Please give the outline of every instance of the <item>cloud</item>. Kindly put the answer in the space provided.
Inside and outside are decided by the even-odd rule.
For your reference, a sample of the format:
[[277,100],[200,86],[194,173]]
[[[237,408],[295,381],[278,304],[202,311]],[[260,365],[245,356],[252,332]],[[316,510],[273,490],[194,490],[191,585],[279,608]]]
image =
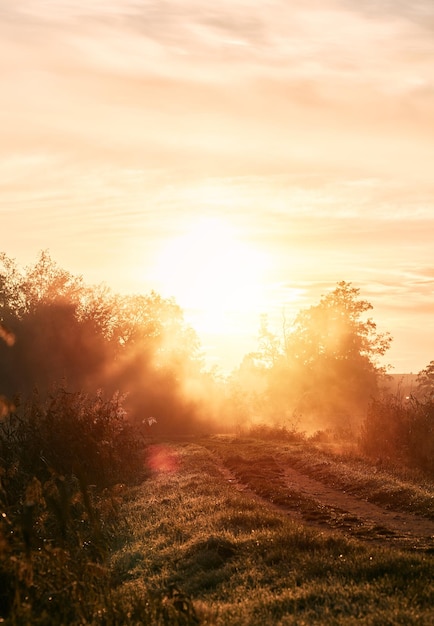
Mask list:
[[271,254],[274,268],[271,277],[273,307],[288,283],[303,290],[305,302],[320,295],[321,288],[342,279],[373,288],[373,296],[390,312],[413,302],[428,309],[430,283],[425,283],[420,268],[430,268],[431,252],[434,144],[433,7],[431,2],[328,0],[324,2],[274,0],[265,4],[242,0],[168,0],[164,3],[150,0],[27,0],[0,2],[0,79],[5,86],[0,103],[0,191],[2,195],[0,218],[10,254],[30,263],[40,248],[49,248],[58,262],[74,272],[92,271],[92,275],[125,285],[125,267],[143,267],[143,275],[162,241],[196,216],[217,214],[236,226],[246,240]]
[[74,56],[82,64],[112,71],[141,75],[146,74],[173,75],[175,68],[178,76],[196,80],[228,83],[248,77],[272,77],[279,80],[311,80],[331,83],[360,84],[374,83],[384,86],[384,81],[399,80],[396,72],[390,71],[402,55],[407,58],[409,36],[414,57],[411,65],[416,66],[433,51],[429,39],[412,30],[404,12],[390,11],[387,19],[377,12],[377,19],[367,16],[353,2],[325,2],[319,9],[317,3],[276,1],[267,3],[267,8],[256,3],[241,1],[212,3],[208,1],[128,2],[73,2],[26,0],[13,9],[9,7],[9,16],[29,21],[33,29],[33,38],[40,31],[53,40],[63,53]]
[[[253,153],[247,137],[255,136],[256,156],[271,158],[263,149],[264,142],[282,159],[282,136],[293,137],[298,144],[295,159],[304,159],[302,144],[311,145],[312,135],[317,137],[316,153],[331,141],[330,135],[360,128],[359,149],[352,149],[352,159],[359,154],[363,160],[372,147],[365,140],[366,129],[377,136],[417,131],[423,134],[432,123],[431,47],[425,51],[420,40],[404,20],[369,20],[354,9],[330,2],[317,9],[310,3],[273,2],[267,11],[249,2],[222,2],[217,5],[207,2],[114,2],[110,3],[32,2],[28,0],[19,4],[15,16],[24,11],[33,24],[30,30],[16,20],[13,29],[4,30],[2,59],[14,59],[14,70],[9,76],[10,103],[32,99],[32,127],[52,127],[52,134],[74,144],[86,134],[88,151],[107,129],[116,136],[117,149],[135,141],[161,145],[166,155],[182,143],[184,150],[203,150],[212,143],[214,153],[221,142],[223,150],[234,149],[227,137],[235,134],[244,155]],[[187,132],[181,135],[178,121],[182,115]],[[24,133],[31,131],[23,113]],[[411,97],[412,111],[402,100]],[[342,136],[336,153],[345,149]],[[413,55],[408,54],[409,34]],[[381,161],[387,162],[387,155],[381,155]]]
[[351,10],[358,11],[372,18],[376,18],[381,17],[389,20],[391,15],[401,17],[414,22],[421,26],[431,28],[433,27],[434,9],[431,0],[365,0],[362,4],[353,0],[340,0],[339,4],[350,8]]

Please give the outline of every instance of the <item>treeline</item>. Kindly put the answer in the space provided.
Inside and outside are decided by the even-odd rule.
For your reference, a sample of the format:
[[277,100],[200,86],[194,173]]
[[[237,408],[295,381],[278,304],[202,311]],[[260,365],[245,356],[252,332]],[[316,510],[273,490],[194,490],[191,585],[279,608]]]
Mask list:
[[373,319],[367,316],[373,306],[360,297],[360,290],[345,282],[340,282],[334,290],[321,298],[319,303],[301,311],[291,323],[283,320],[280,334],[271,333],[265,317],[262,321],[257,351],[247,355],[231,379],[233,405],[238,407],[239,425],[246,425],[253,415],[259,425],[266,425],[265,431],[269,436],[274,431],[280,437],[294,438],[295,434],[306,434],[315,440],[329,441],[344,438],[358,443],[360,451],[378,461],[410,465],[434,477],[434,360],[417,375],[415,387],[403,394],[400,389],[393,389],[387,368],[380,364],[380,358],[386,354],[392,340],[390,334],[379,332]]
[[329,428],[354,432],[359,427],[371,398],[378,396],[386,373],[379,360],[386,352],[391,342],[390,333],[379,333],[373,319],[365,315],[373,308],[370,303],[360,298],[360,291],[347,282],[340,282],[334,290],[321,298],[318,304],[303,310],[289,323],[283,319],[280,335],[270,332],[265,316],[261,326],[258,350],[246,356],[233,377],[233,383],[239,396],[249,403],[248,412],[270,423],[297,423],[302,428],[310,430]]
[[118,295],[104,285],[87,286],[82,279],[58,267],[47,252],[43,252],[34,266],[21,270],[13,260],[2,254],[0,260],[0,391],[3,400],[3,412],[9,406],[25,401],[36,388],[44,398],[54,384],[73,392],[92,392],[101,389],[109,396],[114,393],[127,394],[124,403],[131,421],[140,422],[154,416],[155,433],[180,434],[199,427],[207,412],[202,410],[199,394],[186,393],[186,389],[203,387],[207,384],[199,342],[195,332],[185,323],[182,310],[172,299],[165,299],[153,292],[147,295]]
[[201,398],[185,394],[186,383],[207,385],[197,338],[184,321],[180,307],[154,293],[144,296],[118,296],[105,287],[87,287],[82,280],[59,268],[44,251],[34,266],[21,271],[13,260],[2,254],[0,269],[0,621],[13,624],[183,624],[196,623],[192,605],[173,590],[126,592],[110,568],[110,552],[129,538],[119,513],[125,488],[143,480],[148,476],[147,443],[151,434],[186,434],[203,428]]
[[415,388],[405,395],[392,390],[387,370],[379,361],[386,353],[392,340],[388,332],[379,332],[373,319],[367,315],[372,308],[371,304],[360,297],[360,291],[347,282],[340,282],[334,290],[321,298],[319,303],[301,311],[291,323],[283,320],[280,334],[271,333],[264,317],[260,330],[258,350],[246,356],[238,369],[231,378],[233,405],[238,407],[239,426],[246,426],[254,416],[259,427],[252,430],[290,439],[297,433],[306,433],[315,440],[329,441],[343,438],[358,443],[361,451],[377,461],[404,464],[434,475],[434,360],[417,375]]
[[391,335],[379,332],[369,313],[372,307],[350,283],[341,282],[316,305],[301,311],[289,324],[284,319],[280,334],[272,333],[263,317],[257,350],[247,356],[226,380],[206,370],[198,338],[185,321],[179,305],[156,294],[122,296],[103,286],[91,287],[56,265],[45,251],[34,265],[23,270],[5,254],[0,255],[0,617],[15,623],[150,623],[175,624],[196,623],[190,604],[173,593],[122,595],[107,565],[111,543],[119,541],[118,497],[123,484],[142,480],[147,473],[146,455],[149,436],[175,436],[245,428],[256,424],[255,436],[287,436],[301,442],[300,430],[356,438],[363,452],[380,460],[410,464],[434,476],[434,360],[420,372],[414,394],[404,397],[387,392],[387,373],[379,362],[390,345]]
[[4,254],[0,256],[0,413],[7,414],[36,390],[44,400],[55,385],[69,392],[95,394],[99,388],[108,399],[119,394],[130,423],[136,424],[147,434],[174,436],[244,429],[253,424],[312,433],[319,431],[360,441],[364,451],[380,456],[397,458],[428,467],[426,459],[434,456],[431,408],[434,386],[434,361],[421,372],[411,401],[390,394],[386,368],[381,363],[393,339],[388,332],[380,332],[370,314],[373,307],[350,282],[341,281],[315,305],[300,311],[293,321],[284,319],[279,332],[270,331],[266,316],[262,318],[257,350],[245,356],[240,365],[226,378],[207,372],[197,335],[185,322],[182,310],[172,299],[165,299],[155,293],[144,295],[119,295],[102,285],[90,287],[83,280],[58,267],[44,251],[34,266],[22,270]]

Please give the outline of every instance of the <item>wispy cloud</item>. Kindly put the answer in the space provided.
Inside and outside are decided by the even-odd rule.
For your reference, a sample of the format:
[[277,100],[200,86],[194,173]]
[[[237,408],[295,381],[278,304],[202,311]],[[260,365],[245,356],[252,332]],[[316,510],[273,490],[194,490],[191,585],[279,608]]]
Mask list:
[[[308,0],[257,2],[245,0],[168,0],[164,3],[154,0],[0,0],[0,127],[0,215],[3,236],[9,253],[30,262],[40,248],[51,248],[54,257],[67,267],[126,286],[125,267],[150,266],[160,244],[200,215],[219,215],[235,225],[241,238],[271,255],[270,298],[277,311],[279,297],[290,302],[291,289],[301,289],[304,304],[340,279],[353,280],[402,327],[403,308],[429,312],[432,295],[430,234],[434,229],[432,166],[434,159],[434,10],[432,1]],[[143,270],[143,284],[155,286]]]

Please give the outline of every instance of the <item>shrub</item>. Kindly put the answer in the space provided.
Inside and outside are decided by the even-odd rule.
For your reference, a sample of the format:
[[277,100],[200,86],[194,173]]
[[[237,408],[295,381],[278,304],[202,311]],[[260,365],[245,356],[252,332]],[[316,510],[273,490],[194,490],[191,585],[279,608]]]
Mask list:
[[119,515],[123,487],[119,481],[135,482],[144,476],[143,446],[137,433],[125,418],[121,398],[117,395],[106,401],[101,392],[93,396],[56,389],[46,402],[40,402],[37,392],[18,412],[7,415],[0,424],[0,622],[53,626],[59,624],[83,625],[90,624],[196,624],[196,617],[190,600],[175,590],[152,595],[147,589],[124,591],[120,581],[116,581],[109,566],[111,551],[125,540],[128,530]]
[[117,394],[106,401],[101,391],[93,396],[80,392],[72,393],[57,387],[46,401],[41,402],[36,391],[20,411],[9,414],[0,425],[0,462],[3,467],[10,496],[14,483],[18,493],[29,479],[34,476],[44,482],[54,475],[68,477],[74,476],[85,482],[101,488],[129,480],[143,478],[144,461],[143,446],[137,431],[127,420],[122,405],[122,398]]
[[254,438],[261,440],[271,440],[284,441],[298,443],[304,441],[306,437],[304,432],[297,430],[296,426],[292,424],[289,428],[283,425],[270,425],[261,423],[253,425],[245,431],[245,435]]
[[376,456],[380,459],[387,458],[406,462],[430,474],[434,474],[434,400],[430,398],[421,400],[411,396],[405,399],[395,396],[390,396],[385,398],[374,400],[368,408],[367,416],[362,426],[360,444],[363,451],[371,456]]

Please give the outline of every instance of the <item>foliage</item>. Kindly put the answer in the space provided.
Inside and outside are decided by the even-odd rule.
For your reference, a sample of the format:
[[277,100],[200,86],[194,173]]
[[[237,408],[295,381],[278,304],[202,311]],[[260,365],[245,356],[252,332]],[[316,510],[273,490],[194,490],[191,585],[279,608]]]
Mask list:
[[417,395],[423,398],[429,398],[434,399],[434,360],[432,360],[425,368],[418,373],[416,381],[417,385]]
[[366,453],[372,456],[394,459],[410,464],[434,476],[434,400],[430,397],[420,400],[414,397],[403,399],[398,396],[387,396],[373,401],[369,407],[367,415],[362,427],[361,440],[361,449]]
[[0,620],[13,624],[40,624],[46,626],[65,624],[195,624],[194,611],[188,598],[172,589],[154,594],[145,589],[140,593],[120,593],[109,565],[111,551],[126,539],[127,530],[119,513],[126,487],[124,481],[137,483],[145,477],[145,450],[139,434],[126,420],[119,395],[106,401],[100,392],[93,396],[56,389],[45,402],[35,393],[29,403],[4,418],[0,425]]
[[376,394],[379,375],[383,374],[383,369],[377,365],[378,357],[383,356],[390,344],[389,334],[381,334],[377,332],[376,325],[371,318],[365,320],[362,316],[373,307],[365,300],[359,299],[359,289],[352,287],[350,283],[340,282],[335,290],[322,298],[319,304],[299,313],[290,332],[286,337],[286,355],[289,360],[298,363],[303,373],[305,403],[311,410],[322,411],[336,414],[341,413],[345,418],[353,407],[366,405],[372,395]]
[[[95,506],[91,506],[88,494],[79,490],[71,492],[68,499],[63,499],[61,509],[53,496],[60,481],[53,479],[42,486],[35,479],[26,491],[27,498],[37,496],[37,500],[26,499],[21,515],[11,515],[3,510],[0,525],[0,621],[9,624],[25,624],[55,626],[59,624],[115,626],[119,624],[169,626],[193,626],[198,623],[192,601],[173,586],[156,592],[143,588],[139,591],[122,588],[114,577],[110,564],[110,553],[119,541],[120,520],[119,509],[113,507],[114,495],[107,495]],[[62,535],[56,530],[64,516],[68,519],[68,536]]]
[[118,296],[103,286],[92,287],[58,267],[44,251],[35,265],[22,271],[5,254],[0,255],[0,620],[13,624],[129,624],[184,625],[198,623],[190,599],[174,586],[153,591],[120,590],[109,564],[111,551],[125,540],[125,528],[118,510],[126,484],[136,483],[146,476],[146,454],[142,435],[151,413],[167,429],[178,422],[186,431],[184,417],[195,415],[196,407],[184,402],[184,375],[200,376],[202,364],[196,335],[184,323],[182,311],[176,304],[153,293],[146,296]]
[[268,319],[267,315],[262,315],[260,319],[260,325],[258,341],[258,351],[251,356],[258,361],[256,362],[266,369],[271,368],[278,363],[282,355],[282,343],[280,338],[269,330]]
[[250,426],[243,434],[247,436],[261,440],[271,440],[291,442],[301,442],[305,440],[305,434],[297,430],[296,423],[290,426],[280,425],[270,425],[262,423]]
[[121,399],[117,393],[107,401],[100,391],[93,396],[80,392],[71,393],[62,388],[56,388],[46,400],[41,400],[36,390],[28,402],[7,416],[0,424],[0,459],[5,475],[4,480],[14,481],[17,474],[22,482],[34,476],[42,481],[47,480],[52,474],[66,476],[79,475],[88,483],[102,487],[143,476],[143,446],[136,428],[127,420]]
[[379,334],[376,329],[376,325],[372,319],[363,320],[362,315],[373,308],[369,302],[359,299],[360,290],[345,281],[340,281],[334,291],[322,297],[319,304],[300,312],[295,321],[294,326],[286,337],[287,342],[286,347],[287,351],[295,354],[296,358],[307,364],[313,363],[319,358],[334,359],[340,361],[350,361],[354,359],[366,358],[371,365],[375,365],[375,358],[384,355],[390,344],[390,338],[388,334]]
[[155,430],[169,432],[187,430],[190,423],[194,429],[198,414],[197,403],[185,399],[185,383],[203,378],[203,366],[198,339],[193,330],[185,323],[182,310],[172,299],[165,299],[154,292],[146,295],[119,295],[102,285],[91,287],[86,285],[83,280],[58,267],[46,252],[42,252],[35,265],[22,270],[4,254],[0,255],[0,379],[0,395],[10,399],[16,396],[27,398],[36,386],[44,397],[53,385],[61,382],[70,391],[104,389],[110,396],[117,391],[127,395],[125,405],[131,418],[140,422],[149,415],[155,415],[157,419]]
[[[275,422],[289,418],[294,411],[303,415],[304,427],[315,429],[319,427],[335,427],[340,429],[360,420],[372,396],[377,395],[379,382],[385,371],[378,361],[388,349],[391,339],[388,333],[379,333],[374,321],[365,315],[373,306],[359,297],[361,291],[342,280],[333,291],[322,297],[318,304],[299,312],[292,324],[284,323],[282,335],[280,339],[269,330],[265,317],[261,321],[258,351],[247,356],[234,377],[242,385],[248,371],[255,390],[265,385],[265,389],[256,402],[256,412],[264,418]],[[252,374],[256,370],[256,380]]]

